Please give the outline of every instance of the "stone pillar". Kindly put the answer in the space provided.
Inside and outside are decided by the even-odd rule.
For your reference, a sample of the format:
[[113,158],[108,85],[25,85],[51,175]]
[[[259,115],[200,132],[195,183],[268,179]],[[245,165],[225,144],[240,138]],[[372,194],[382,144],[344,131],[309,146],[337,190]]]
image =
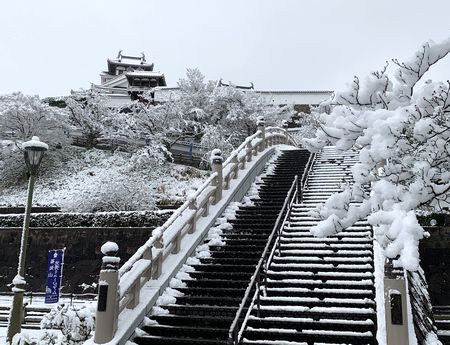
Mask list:
[[107,242],[100,248],[103,254],[102,263],[99,280],[98,295],[96,318],[96,325],[94,339],[94,343],[99,344],[109,343],[113,338],[117,328],[119,305],[119,295],[118,284],[119,280],[118,273],[118,267],[120,262],[120,258],[116,256],[119,248],[115,242]]
[[258,148],[258,151],[261,152],[266,148],[265,137],[265,121],[263,116],[259,116],[258,115],[256,124],[257,126],[257,130],[261,131],[260,137],[262,140]]
[[216,149],[214,149],[211,154],[211,163],[212,173],[217,173],[217,177],[212,181],[212,185],[216,187],[215,195],[214,196],[213,205],[218,203],[222,198],[223,180],[223,165],[222,167],[223,159],[221,151],[222,150]]
[[404,272],[402,268],[394,268],[392,259],[387,259],[385,265],[384,291],[385,303],[385,314],[387,345],[409,345],[408,319],[407,308],[407,289]]
[[289,143],[289,139],[288,126],[288,122],[287,120],[283,120],[282,123],[282,129],[283,127],[285,134],[284,132],[285,136],[285,144],[288,145]]

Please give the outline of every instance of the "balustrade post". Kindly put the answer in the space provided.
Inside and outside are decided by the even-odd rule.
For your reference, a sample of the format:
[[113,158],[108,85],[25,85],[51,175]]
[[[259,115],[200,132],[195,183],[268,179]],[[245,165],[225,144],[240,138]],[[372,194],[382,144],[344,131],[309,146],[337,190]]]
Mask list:
[[116,256],[119,248],[115,242],[107,242],[100,248],[103,255],[98,287],[98,294],[94,343],[99,344],[109,343],[113,338],[117,328],[119,305],[119,284],[118,267],[120,262],[120,258]]
[[183,229],[179,229],[177,233],[174,237],[172,241],[173,243],[173,247],[171,253],[172,254],[178,254],[181,248],[181,230]]
[[262,140],[260,144],[258,146],[258,151],[261,152],[266,148],[266,146],[265,139],[266,141],[265,134],[265,121],[263,116],[259,116],[258,115],[256,125],[257,123],[257,130],[259,130],[261,132],[260,137]]
[[285,140],[285,144],[288,145],[289,143],[289,137],[288,126],[289,128],[288,122],[287,120],[283,120],[282,123],[282,127],[284,130]]
[[138,279],[132,287],[131,290],[132,299],[130,300],[126,306],[127,309],[133,309],[139,304],[140,298],[140,290],[141,286],[140,283],[140,279]]
[[223,165],[222,167],[223,159],[221,150],[217,149],[214,149],[211,154],[211,162],[212,174],[217,173],[217,174],[216,178],[212,181],[212,185],[215,186],[216,190],[215,189],[214,199],[212,203],[214,205],[218,203],[222,198],[223,180]]
[[162,232],[160,236],[160,237],[155,240],[151,249],[152,251],[152,264],[155,268],[155,270],[152,275],[152,279],[158,279],[162,272],[162,263],[163,259],[162,254],[162,250],[164,246]]
[[152,247],[148,248],[144,251],[142,258],[146,260],[149,260],[151,264],[149,268],[149,269],[144,272],[143,276],[147,282],[150,278],[151,280],[152,262],[152,255],[151,248]]
[[251,141],[248,141],[246,146],[247,154],[247,158],[246,156],[247,162],[251,162],[253,153],[252,152],[252,148]]
[[209,214],[209,201],[207,201],[204,205],[204,212],[202,213],[202,217],[207,217]]
[[233,179],[236,179],[238,176],[239,166],[239,162],[236,155],[234,156],[233,156],[231,160],[231,164],[233,165],[232,170],[234,173]]
[[242,166],[240,168],[241,170],[245,170],[246,166],[246,158],[244,155],[239,162],[239,165],[242,161]]
[[189,208],[190,210],[194,210],[193,215],[190,221],[190,226],[188,232],[190,234],[191,234],[195,233],[196,229],[196,217],[197,207],[196,203],[195,198],[191,198],[193,199],[189,200]]
[[159,249],[157,254],[155,254],[155,248],[157,247],[153,247],[151,248],[152,260],[152,269],[151,278],[154,279],[158,279],[160,276],[162,272],[162,254],[160,250]]
[[224,181],[224,185],[223,189],[226,190],[230,189],[229,188],[230,182],[230,174],[229,174],[225,177]]

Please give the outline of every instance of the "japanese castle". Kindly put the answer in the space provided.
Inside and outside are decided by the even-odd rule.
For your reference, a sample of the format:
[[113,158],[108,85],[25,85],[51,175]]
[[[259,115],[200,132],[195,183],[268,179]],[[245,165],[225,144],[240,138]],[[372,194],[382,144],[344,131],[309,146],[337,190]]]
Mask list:
[[[105,94],[110,98],[112,104],[122,104],[139,99],[141,94],[146,91],[150,91],[150,95],[156,103],[165,101],[177,93],[178,87],[168,87],[166,81],[164,73],[154,71],[154,63],[147,62],[143,52],[140,56],[124,55],[119,51],[115,59],[107,59],[107,70],[100,73],[100,85],[92,84],[92,88],[96,89]],[[226,83],[220,79],[217,83],[217,87],[233,87],[255,91],[264,97],[269,104],[282,105],[291,104],[295,106],[299,106],[299,110],[304,111],[302,106],[316,105],[320,103],[331,96],[332,91],[305,90],[267,90],[255,89],[252,82],[249,87],[235,85],[230,82]]]

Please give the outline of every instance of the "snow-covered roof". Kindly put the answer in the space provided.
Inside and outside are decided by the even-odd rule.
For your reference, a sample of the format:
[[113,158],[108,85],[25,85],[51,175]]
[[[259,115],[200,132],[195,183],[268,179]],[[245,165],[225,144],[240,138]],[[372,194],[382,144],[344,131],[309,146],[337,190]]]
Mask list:
[[126,66],[139,67],[145,68],[151,70],[153,69],[154,64],[152,63],[143,63],[135,60],[121,59],[120,61],[118,60],[108,59],[108,65]]
[[145,77],[152,78],[156,77],[159,78],[164,77],[164,74],[160,73],[161,72],[145,71],[134,71],[132,72],[125,72],[126,76],[135,77]]
[[258,89],[260,90],[255,90],[255,92],[260,93],[268,93],[272,94],[276,93],[287,94],[332,94],[333,92],[334,91],[326,90],[270,90]]
[[126,69],[128,68],[135,69],[140,68],[147,71],[152,71],[155,64],[151,63],[146,63],[145,59],[129,57],[130,58],[121,56],[123,57],[119,59],[109,59],[107,60],[108,68],[108,74],[113,75],[115,75],[117,67],[122,67],[122,69]]
[[123,93],[127,94],[127,88],[107,86],[91,83],[91,88],[96,89],[100,91],[107,92],[119,93]]
[[110,79],[102,84],[101,86],[106,87],[114,87],[125,82],[126,82],[126,77],[124,74],[120,74],[122,75],[119,75]]

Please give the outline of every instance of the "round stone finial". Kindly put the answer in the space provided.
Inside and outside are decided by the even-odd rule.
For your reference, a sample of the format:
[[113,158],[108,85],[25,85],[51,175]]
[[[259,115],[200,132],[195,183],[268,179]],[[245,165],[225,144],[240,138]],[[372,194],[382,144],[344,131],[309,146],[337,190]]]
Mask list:
[[431,219],[430,222],[431,227],[432,226],[436,226],[437,224],[437,223],[436,219]]
[[265,124],[265,120],[263,116],[258,116],[256,120],[257,127],[258,126],[264,126]]
[[213,149],[211,153],[211,156],[221,156],[222,154],[221,150],[219,149]]
[[117,253],[119,249],[118,245],[114,242],[108,241],[102,245],[101,250],[102,254],[106,256],[115,256]]
[[219,164],[223,162],[223,160],[222,153],[220,149],[213,149],[211,153],[211,157],[210,157],[212,165],[213,164]]

